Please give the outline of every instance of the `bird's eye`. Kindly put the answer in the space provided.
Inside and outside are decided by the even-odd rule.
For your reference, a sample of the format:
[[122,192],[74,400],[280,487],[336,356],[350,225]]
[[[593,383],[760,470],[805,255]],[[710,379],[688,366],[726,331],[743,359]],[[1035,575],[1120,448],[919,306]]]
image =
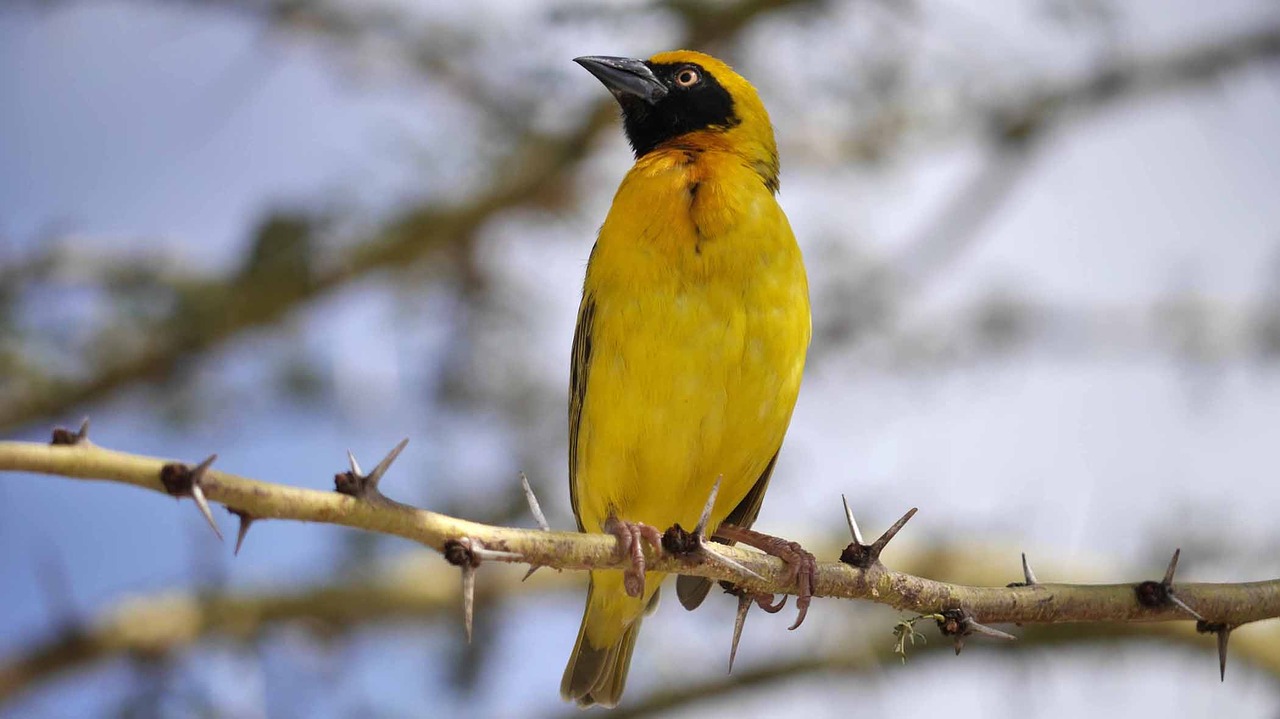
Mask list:
[[675,81],[678,86],[684,88],[690,87],[698,83],[701,78],[699,73],[695,68],[689,67],[685,67],[678,71],[675,77]]

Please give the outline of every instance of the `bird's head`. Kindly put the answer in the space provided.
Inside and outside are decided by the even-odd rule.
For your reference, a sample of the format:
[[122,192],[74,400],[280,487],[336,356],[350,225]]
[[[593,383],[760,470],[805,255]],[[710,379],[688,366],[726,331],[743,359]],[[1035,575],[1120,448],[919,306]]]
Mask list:
[[724,62],[703,53],[682,50],[660,53],[646,60],[601,56],[578,57],[575,61],[593,74],[610,90],[621,106],[625,133],[638,159],[670,142],[714,144],[742,154],[760,174],[770,189],[776,190],[778,174],[777,151],[770,119],[754,87]]

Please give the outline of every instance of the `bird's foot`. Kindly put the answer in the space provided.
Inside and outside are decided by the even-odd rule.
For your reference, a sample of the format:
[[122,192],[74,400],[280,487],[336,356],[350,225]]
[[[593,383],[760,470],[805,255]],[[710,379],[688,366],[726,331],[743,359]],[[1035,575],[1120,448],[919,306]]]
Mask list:
[[621,555],[625,558],[629,557],[631,566],[624,571],[624,588],[630,597],[639,597],[643,595],[645,586],[645,558],[642,543],[647,542],[660,554],[662,550],[662,537],[654,527],[641,523],[621,520],[611,516],[604,526],[604,530],[618,538]]
[[717,528],[716,536],[725,539],[753,547],[783,560],[788,566],[788,581],[796,586],[798,615],[790,629],[797,629],[805,619],[811,600],[816,577],[817,562],[814,555],[795,542],[726,523]]

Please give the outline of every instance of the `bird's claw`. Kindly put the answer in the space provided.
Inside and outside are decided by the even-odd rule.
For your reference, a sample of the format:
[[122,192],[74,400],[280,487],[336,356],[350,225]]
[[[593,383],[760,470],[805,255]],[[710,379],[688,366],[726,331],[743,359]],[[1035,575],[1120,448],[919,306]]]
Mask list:
[[753,547],[783,560],[788,566],[787,581],[795,585],[797,598],[795,604],[798,611],[797,617],[790,629],[794,630],[803,623],[810,605],[816,580],[817,562],[814,555],[795,542],[725,523],[717,531],[717,536]]
[[646,524],[621,520],[611,517],[605,524],[604,529],[618,538],[620,552],[623,558],[629,557],[630,565],[624,572],[624,588],[630,597],[639,597],[643,595],[645,587],[645,560],[643,543],[648,542],[660,555],[663,548],[663,538],[655,528]]

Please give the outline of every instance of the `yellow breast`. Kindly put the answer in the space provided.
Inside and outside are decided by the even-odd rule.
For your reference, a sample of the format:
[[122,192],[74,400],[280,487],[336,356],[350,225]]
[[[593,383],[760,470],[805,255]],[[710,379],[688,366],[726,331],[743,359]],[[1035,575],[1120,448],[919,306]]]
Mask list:
[[589,363],[578,431],[574,494],[583,528],[598,532],[609,515],[663,529],[677,522],[689,529],[696,521],[713,483],[721,477],[721,491],[712,517],[713,529],[744,497],[782,443],[800,385],[810,333],[808,291],[801,256],[784,214],[759,176],[738,157],[709,146],[676,146],[643,156],[623,182],[600,233],[587,273],[583,302],[593,304]]

